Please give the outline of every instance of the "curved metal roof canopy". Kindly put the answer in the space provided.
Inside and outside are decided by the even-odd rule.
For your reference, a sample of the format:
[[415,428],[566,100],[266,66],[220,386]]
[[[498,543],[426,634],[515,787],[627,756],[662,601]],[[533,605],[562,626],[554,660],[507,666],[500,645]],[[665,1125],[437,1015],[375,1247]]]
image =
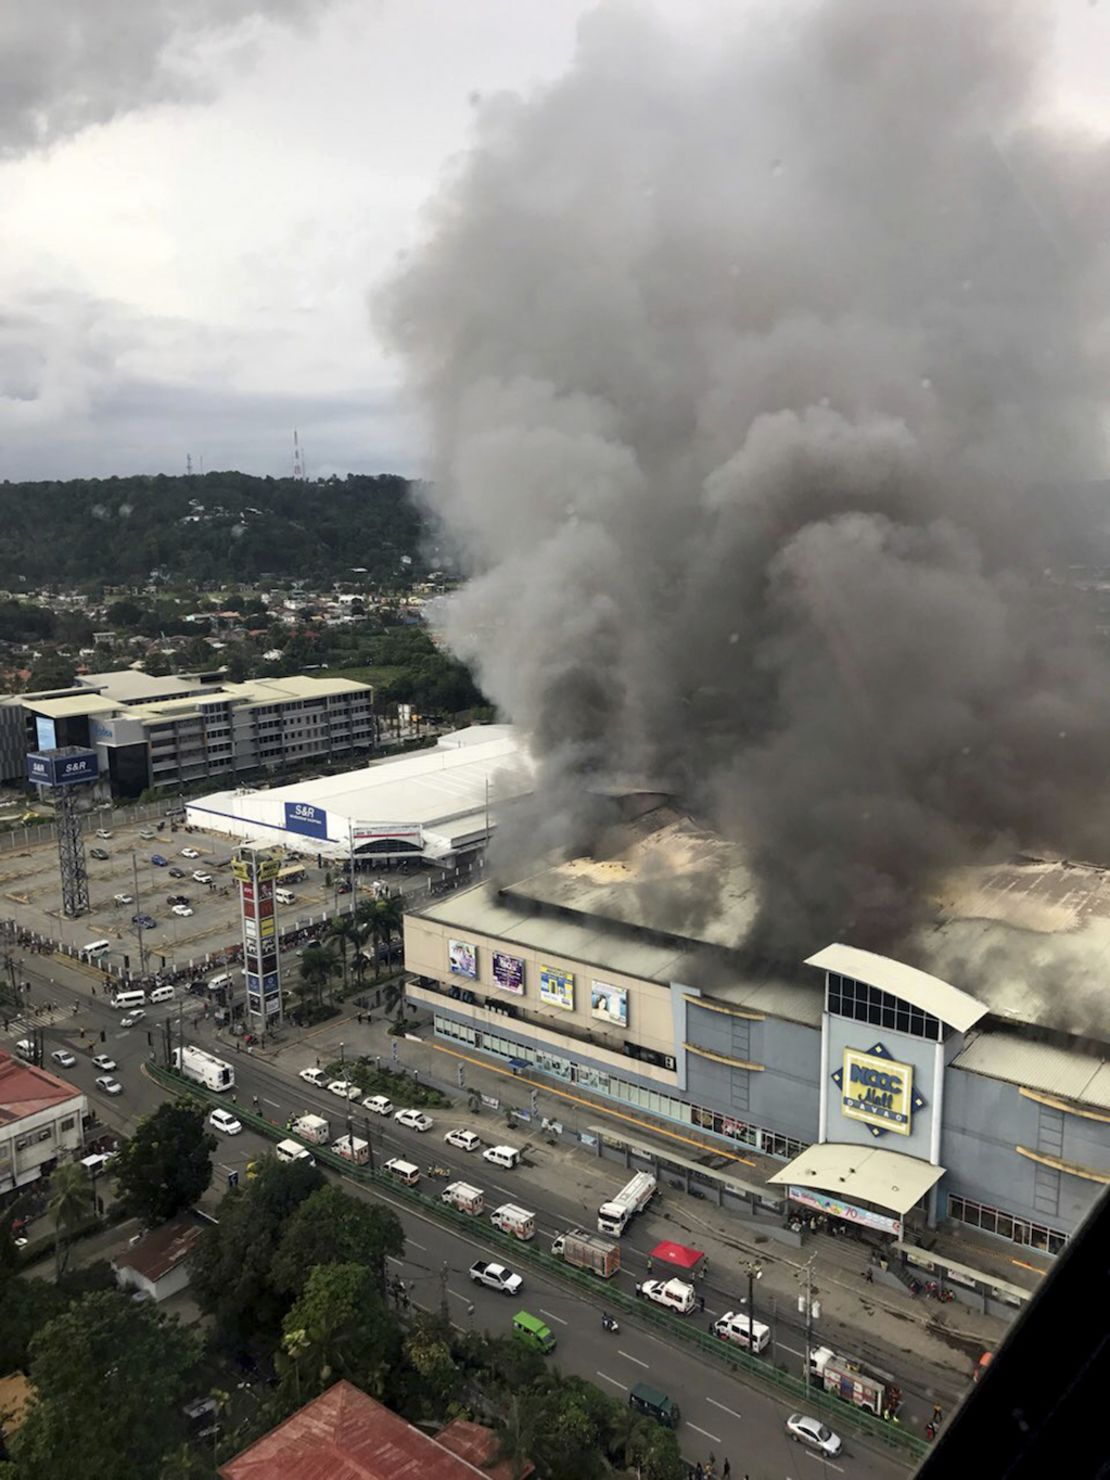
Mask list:
[[837,943],[828,946],[806,960],[806,964],[849,977],[889,993],[934,1016],[957,1031],[966,1032],[986,1014],[987,1008],[975,998],[939,978],[888,957],[855,947]]
[[790,1184],[828,1193],[845,1200],[866,1201],[904,1216],[944,1174],[945,1169],[900,1152],[850,1144],[829,1142],[813,1145],[792,1160],[786,1168],[769,1178],[769,1183],[781,1185]]

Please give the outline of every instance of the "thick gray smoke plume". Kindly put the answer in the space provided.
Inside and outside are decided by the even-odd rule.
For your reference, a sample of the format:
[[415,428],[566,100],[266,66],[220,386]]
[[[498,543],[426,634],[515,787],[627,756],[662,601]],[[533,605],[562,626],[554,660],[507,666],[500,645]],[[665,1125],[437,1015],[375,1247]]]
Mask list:
[[749,851],[763,890],[762,946],[792,957],[833,937],[882,946],[905,931],[939,869],[1025,841],[1109,858],[1110,665],[1048,594],[1067,560],[1106,550],[1107,510],[1065,494],[1104,474],[1110,163],[1106,140],[1065,136],[1045,125],[1036,86],[1049,8],[1018,0],[838,1],[716,12],[718,25],[677,36],[637,5],[606,5],[585,23],[571,74],[532,99],[497,98],[479,109],[477,142],[439,203],[431,238],[389,291],[386,316],[434,419],[430,499],[473,576],[447,613],[448,636],[501,708],[533,736],[552,797],[582,799],[592,786],[630,777],[677,792]]
[[205,46],[233,38],[245,43],[253,29],[264,23],[300,23],[323,12],[330,0],[5,0],[0,7],[0,157],[51,144],[88,126],[153,103],[195,98],[205,90],[195,62]]

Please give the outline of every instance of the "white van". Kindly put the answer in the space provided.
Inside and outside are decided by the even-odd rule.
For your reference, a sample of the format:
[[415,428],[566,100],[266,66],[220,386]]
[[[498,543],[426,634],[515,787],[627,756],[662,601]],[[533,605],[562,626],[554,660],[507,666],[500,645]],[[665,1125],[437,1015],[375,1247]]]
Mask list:
[[314,1158],[308,1150],[293,1140],[284,1140],[276,1144],[275,1155],[278,1160],[284,1163],[289,1163],[304,1160],[314,1165]]
[[711,1328],[713,1334],[724,1340],[744,1347],[755,1353],[763,1352],[770,1344],[770,1328],[757,1320],[752,1324],[747,1314],[730,1311],[717,1320]]
[[483,1158],[492,1164],[507,1169],[515,1168],[519,1160],[520,1154],[519,1150],[510,1146],[500,1145],[487,1148],[483,1153]]
[[80,954],[94,958],[99,957],[109,952],[111,947],[109,940],[105,939],[100,939],[91,941],[81,947]]
[[35,1057],[35,1045],[33,1041],[27,1039],[18,1041],[15,1045],[15,1049],[16,1055],[28,1061],[33,1062]]
[[295,893],[291,890],[287,888],[276,888],[274,892],[275,901],[282,905],[290,905],[294,903],[296,899]]
[[233,984],[232,976],[228,973],[222,973],[209,980],[208,984],[208,991],[213,992],[229,989]]
[[417,1166],[399,1158],[393,1158],[385,1162],[384,1169],[406,1185],[415,1186],[419,1179],[419,1170]]
[[152,990],[149,997],[150,1005],[172,1000],[175,996],[175,988],[171,985],[166,985]]
[[115,1009],[126,1009],[146,1005],[147,999],[145,990],[137,989],[115,992],[111,1000],[111,1006]]

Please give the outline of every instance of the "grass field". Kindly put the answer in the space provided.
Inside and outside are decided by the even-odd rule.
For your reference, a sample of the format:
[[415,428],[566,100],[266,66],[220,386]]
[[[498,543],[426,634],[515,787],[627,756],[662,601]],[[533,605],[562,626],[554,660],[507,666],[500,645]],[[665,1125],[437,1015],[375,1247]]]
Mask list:
[[406,671],[402,666],[376,666],[340,668],[329,668],[327,677],[338,677],[369,684],[377,691],[382,686],[393,681]]

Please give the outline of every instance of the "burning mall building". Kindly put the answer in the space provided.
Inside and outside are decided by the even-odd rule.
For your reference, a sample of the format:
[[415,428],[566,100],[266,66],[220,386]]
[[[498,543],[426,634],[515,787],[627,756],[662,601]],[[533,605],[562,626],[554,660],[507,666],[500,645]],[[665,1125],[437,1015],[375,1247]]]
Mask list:
[[408,999],[432,1014],[436,1039],[446,1048],[524,1073],[572,1095],[586,1094],[624,1113],[754,1161],[760,1177],[797,1203],[900,1237],[904,1227],[950,1220],[1050,1254],[1059,1250],[1110,1177],[1110,1080],[1106,1025],[1110,1020],[1102,964],[1110,935],[1109,879],[1102,869],[1026,858],[955,874],[905,952],[933,970],[834,942],[789,970],[754,963],[742,940],[758,916],[758,886],[735,849],[657,799],[643,815],[610,831],[603,850],[502,885],[484,882],[407,917]]

